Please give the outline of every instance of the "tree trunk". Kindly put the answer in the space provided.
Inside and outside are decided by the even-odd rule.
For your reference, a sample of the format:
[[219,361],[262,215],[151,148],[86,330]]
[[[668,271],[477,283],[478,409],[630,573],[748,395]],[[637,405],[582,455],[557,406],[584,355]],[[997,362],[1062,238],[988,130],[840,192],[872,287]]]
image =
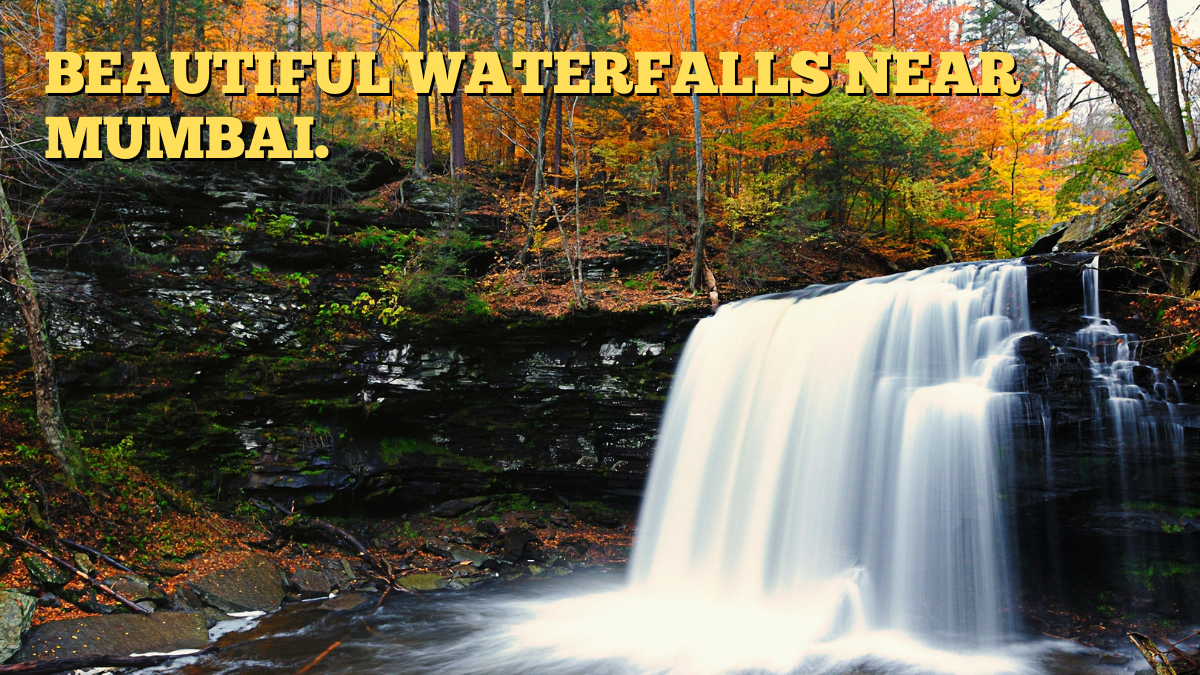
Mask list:
[[4,57],[5,49],[5,42],[3,33],[0,33],[0,132],[3,132],[7,126],[8,122],[7,105],[8,91]]
[[1041,40],[1067,58],[1108,92],[1128,120],[1145,152],[1149,166],[1155,174],[1167,199],[1185,229],[1192,233],[1200,233],[1200,174],[1187,158],[1162,112],[1133,72],[1132,63],[1098,0],[1070,0],[1100,59],[1094,56],[1069,39],[1019,0],[996,0],[997,4],[1019,18],[1026,33]]
[[[526,261],[529,250],[534,246],[534,234],[539,218],[539,198],[544,180],[545,142],[551,104],[550,101],[553,94],[547,92],[542,94],[540,109],[536,148],[534,162],[535,181],[531,207],[531,214],[527,232],[526,241],[518,257],[518,262],[522,264]],[[539,67],[539,74],[543,71]]]
[[[432,165],[432,135],[428,95],[417,95],[417,122],[415,156],[413,173],[419,178],[424,179],[429,177]],[[424,54],[428,55],[428,44],[430,0],[418,0],[418,13],[419,25],[418,50]]]
[[[1179,49],[1176,48],[1175,55],[1181,96],[1183,101],[1185,117],[1191,131],[1192,138],[1191,147],[1196,147],[1200,146],[1200,136],[1198,136],[1196,124],[1192,109],[1191,98],[1188,91],[1184,68]],[[2,73],[2,64],[0,64],[0,73]]]
[[1137,50],[1136,39],[1131,11],[1130,0],[1121,0],[1121,7],[1123,18],[1123,23],[1126,39],[1129,57],[1133,66],[1133,71],[1139,82],[1142,82],[1142,77],[1140,61]]
[[[377,20],[372,20],[372,43],[378,51],[381,44],[382,28],[382,24]],[[373,107],[373,113],[375,118],[382,116],[384,108],[384,102],[382,97],[375,97],[375,101]]]
[[531,51],[533,43],[533,26],[534,22],[533,17],[533,6],[534,0],[525,0],[525,32],[524,36],[526,49]]
[[[66,0],[55,0],[54,7],[53,42],[53,49],[57,52],[66,51],[67,33],[67,17]],[[57,116],[61,98],[57,96],[46,96],[45,115],[49,117]]]
[[[689,287],[694,293],[703,285],[705,273],[705,256],[704,249],[706,241],[705,204],[705,183],[701,115],[698,95],[693,87],[692,97],[693,109],[693,127],[696,168],[696,196],[697,222],[694,240],[694,251],[693,266],[688,281]],[[689,14],[691,25],[691,51],[698,51],[696,21],[695,0],[689,0]]]
[[[323,40],[322,11],[324,0],[316,0],[314,22],[314,28],[315,50],[319,52],[324,50]],[[314,86],[314,106],[313,110],[314,126],[320,127],[321,122],[321,90],[319,86]]]
[[156,52],[161,55],[166,54],[168,39],[168,0],[159,0],[157,21],[159,30],[158,42]]
[[[296,27],[293,50],[298,52],[303,50],[303,44],[302,31],[303,23],[302,4],[303,0],[296,0]],[[303,81],[299,85],[299,91],[296,96],[295,107],[295,115],[300,117],[302,110],[303,90]]]
[[[534,162],[534,175],[535,181],[531,204],[531,214],[527,229],[526,241],[518,257],[518,263],[524,264],[534,244],[534,234],[539,218],[539,199],[544,181],[544,171],[547,130],[553,94],[551,87],[553,68],[545,69],[538,66],[538,80],[547,87],[541,96]],[[543,49],[550,50],[555,41],[552,34],[553,28],[549,0],[543,0]],[[532,0],[527,0],[526,9],[528,45],[532,43]]]
[[[453,176],[460,176],[465,167],[465,141],[463,119],[463,105],[460,82],[450,97],[448,102],[450,114],[450,122],[449,126],[451,145],[451,172]],[[459,5],[458,0],[447,0],[447,23],[449,47],[449,51],[459,51],[461,47]]]
[[136,51],[141,51],[143,38],[142,30],[143,18],[143,0],[135,0],[134,7],[133,26],[131,52]]
[[57,460],[72,488],[86,478],[86,465],[80,452],[72,440],[60,407],[53,358],[48,335],[42,318],[33,277],[24,252],[20,231],[9,206],[2,184],[0,184],[0,260],[3,264],[4,279],[19,308],[27,339],[28,350],[34,373],[37,418],[48,447]]
[[555,96],[555,103],[554,111],[555,123],[555,141],[553,165],[554,181],[555,188],[561,188],[561,168],[563,144],[563,109],[562,98]]
[[508,51],[512,51],[514,47],[515,0],[506,0],[505,11],[505,47]]
[[1167,0],[1148,0],[1156,76],[1159,99],[1158,104],[1175,139],[1183,151],[1187,151],[1187,140],[1180,106],[1175,69],[1171,25],[1167,7]]

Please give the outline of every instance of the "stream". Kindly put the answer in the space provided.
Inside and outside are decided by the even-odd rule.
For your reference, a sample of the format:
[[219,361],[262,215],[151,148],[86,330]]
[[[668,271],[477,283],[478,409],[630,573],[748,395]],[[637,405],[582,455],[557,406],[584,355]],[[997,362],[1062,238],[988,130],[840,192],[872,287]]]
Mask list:
[[[619,600],[626,583],[624,569],[608,571],[587,570],[552,579],[531,578],[486,584],[464,591],[435,591],[419,596],[392,594],[376,607],[377,596],[355,611],[330,611],[317,602],[295,604],[233,630],[218,638],[214,649],[201,655],[184,657],[163,666],[137,671],[137,675],[350,675],[642,675],[712,671],[713,661],[706,661],[702,670],[684,654],[663,653],[677,627],[661,626],[644,634],[643,646],[658,644],[661,651],[590,659],[588,645],[578,640],[559,642],[571,625],[543,612],[546,608],[573,609],[585,602],[595,609]],[[865,637],[858,654],[844,641],[823,654],[812,654],[798,666],[781,671],[806,675],[951,673],[955,675],[983,675],[993,673],[1038,673],[1050,675],[1129,675],[1145,665],[1131,648],[1118,655],[1090,650],[1068,642],[1028,636],[998,650],[970,655],[929,650],[882,631]],[[590,646],[615,647],[611,640],[627,639],[629,631],[644,629],[637,618],[593,614],[574,626],[600,631]],[[888,644],[910,650],[889,658],[881,653]],[[676,664],[658,668],[646,661],[669,656]],[[750,667],[729,672],[762,673],[766,669]],[[745,645],[747,636],[728,636]]]

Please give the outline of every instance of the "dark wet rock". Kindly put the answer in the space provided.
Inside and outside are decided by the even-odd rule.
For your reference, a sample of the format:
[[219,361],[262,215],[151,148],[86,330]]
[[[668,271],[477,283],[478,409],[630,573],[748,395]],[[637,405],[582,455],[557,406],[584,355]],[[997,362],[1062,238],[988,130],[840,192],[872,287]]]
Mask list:
[[617,527],[620,523],[620,519],[614,515],[610,513],[576,504],[572,504],[569,508],[571,514],[582,520],[605,527]]
[[156,607],[154,603],[148,600],[143,600],[135,603],[138,607],[140,607],[148,613],[155,613]]
[[1056,350],[1054,343],[1043,335],[1039,334],[1033,334],[1020,337],[1017,341],[1015,347],[1018,355],[1027,361],[1034,361],[1043,362],[1047,361]]
[[346,593],[323,601],[317,604],[318,609],[334,611],[350,611],[362,608],[368,606],[371,600],[363,595],[356,593]]
[[204,607],[199,613],[204,617],[207,627],[211,628],[219,622],[226,621],[234,619],[227,614],[217,609],[210,607]]
[[206,606],[191,584],[185,583],[179,586],[174,594],[174,599],[181,605],[195,609],[200,609]]
[[4,662],[19,650],[21,643],[21,637],[30,628],[37,602],[33,597],[19,593],[8,591],[0,591],[0,662]]
[[65,585],[71,580],[72,576],[64,570],[32,554],[23,556],[22,561],[32,578],[40,585],[44,587],[56,587]]
[[479,506],[489,501],[490,497],[472,497],[470,498],[451,500],[441,503],[430,511],[430,515],[446,518],[456,517],[466,513]]
[[182,649],[202,649],[208,645],[207,625],[202,615],[194,613],[158,613],[151,616],[128,614],[118,614],[48,622],[39,626],[28,634],[25,645],[17,654],[16,662],[47,658],[107,654],[126,654],[152,652],[166,652]]
[[226,612],[264,611],[269,612],[279,609],[284,596],[283,582],[280,571],[271,560],[257,556],[251,556],[236,567],[212,573],[202,578],[193,585],[193,589],[206,604]]
[[451,557],[456,562],[469,562],[477,567],[481,566],[492,557],[486,554],[461,545],[452,545],[450,548]]
[[52,593],[43,593],[37,600],[37,604],[44,607],[60,607],[62,603],[58,597]]
[[434,539],[428,539],[423,546],[423,550],[434,555],[449,559],[453,558],[453,553],[451,549],[451,545],[445,542]]
[[331,558],[326,558],[321,560],[323,569],[331,586],[335,588],[340,588],[347,587],[358,578],[349,562],[345,559]]
[[446,588],[453,590],[464,590],[474,585],[482,582],[488,580],[488,577],[472,576],[474,577],[461,577],[452,579],[447,582]]
[[300,568],[290,576],[292,585],[297,591],[300,599],[312,599],[328,596],[332,590],[329,579],[323,571]]
[[434,573],[419,573],[401,577],[397,581],[403,588],[414,591],[430,591],[445,588],[448,582],[438,574]]
[[94,566],[90,558],[87,554],[80,552],[76,552],[73,556],[76,567],[85,573],[90,574],[94,570]]
[[500,533],[500,529],[497,523],[493,520],[482,520],[477,523],[477,528],[480,533],[491,536],[498,536]]
[[124,574],[103,580],[113,591],[135,602],[146,600],[165,603],[168,599],[162,591],[152,586],[151,582],[139,576],[131,574]]
[[503,553],[504,558],[508,560],[515,560],[520,559],[526,556],[528,545],[537,538],[534,534],[522,528],[513,528],[504,534],[500,541],[500,547]]

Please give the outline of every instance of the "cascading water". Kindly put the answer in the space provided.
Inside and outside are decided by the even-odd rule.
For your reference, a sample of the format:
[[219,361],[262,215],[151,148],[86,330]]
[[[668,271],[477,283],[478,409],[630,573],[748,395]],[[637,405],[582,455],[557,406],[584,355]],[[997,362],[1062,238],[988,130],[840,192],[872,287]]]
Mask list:
[[995,417],[1005,417],[1011,363],[1009,338],[1029,329],[1024,268],[1013,263],[936,269],[811,297],[767,297],[728,307],[693,333],[668,405],[631,564],[632,584],[654,590],[712,588],[727,597],[805,605],[825,622],[813,625],[812,641],[829,640],[856,626],[890,627],[958,643],[993,644],[1005,639],[1012,628],[1004,517],[1001,507],[1002,467],[995,451]]
[[1110,321],[1101,317],[1099,309],[1099,259],[1098,255],[1085,267],[1083,277],[1085,316],[1089,324],[1076,335],[1077,346],[1088,353],[1092,360],[1094,377],[1100,384],[1097,405],[1106,407],[1095,416],[1096,421],[1108,420],[1119,448],[1123,451],[1141,447],[1151,451],[1164,450],[1179,452],[1183,446],[1183,428],[1175,420],[1175,406],[1181,399],[1178,385],[1161,370],[1142,365],[1137,361],[1138,339],[1136,335],[1123,333]]
[[571,646],[574,657],[622,656],[651,671],[716,672],[757,667],[787,669],[806,659],[881,652],[934,667],[948,657],[922,644],[970,650],[999,647],[1012,637],[1016,621],[1005,505],[1009,416],[1021,397],[1011,393],[1019,373],[1011,342],[1030,330],[1025,270],[1018,262],[947,266],[888,278],[753,299],[725,306],[693,331],[673,384],[641,513],[627,591],[604,598],[582,598],[541,608],[536,630],[515,629],[524,646]]
[[[687,344],[671,391],[642,507],[626,590],[532,606],[533,618],[509,631],[519,650],[540,649],[563,659],[617,659],[643,672],[702,673],[850,669],[878,659],[941,672],[990,673],[1018,670],[1018,663],[1003,655],[1018,636],[1011,488],[1017,449],[1044,445],[1046,484],[1053,484],[1050,418],[1044,400],[1026,390],[1026,362],[1016,354],[1023,338],[1050,344],[1031,330],[1026,267],[1020,260],[947,266],[885,278],[756,298],[728,305],[698,324]],[[1065,348],[1089,355],[1097,401],[1120,443],[1142,444],[1152,432],[1170,440],[1170,424],[1125,416],[1126,400],[1141,406],[1169,406],[1172,381],[1135,361],[1134,340],[1100,317],[1095,260],[1084,273],[1086,327]]]

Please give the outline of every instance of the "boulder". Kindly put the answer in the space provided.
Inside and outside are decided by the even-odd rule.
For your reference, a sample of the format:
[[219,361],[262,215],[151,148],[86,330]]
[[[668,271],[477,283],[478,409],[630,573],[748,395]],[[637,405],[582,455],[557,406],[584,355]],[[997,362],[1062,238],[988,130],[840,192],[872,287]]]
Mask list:
[[280,570],[269,560],[260,556],[251,556],[234,568],[217,571],[202,578],[191,586],[197,595],[208,605],[229,613],[252,611],[270,612],[279,609],[284,597],[284,585]]
[[36,605],[35,599],[26,595],[9,591],[0,591],[0,662],[5,661],[18,651],[21,645],[21,636],[30,628]]
[[16,660],[20,662],[41,659],[96,655],[122,655],[151,652],[168,652],[181,649],[202,649],[208,645],[208,629],[204,616],[198,613],[160,613],[150,616],[127,614],[118,614],[46,622],[30,632],[25,645],[17,654]]
[[456,517],[465,513],[489,501],[489,497],[473,497],[464,499],[457,499],[444,502],[433,508],[430,512],[432,516],[447,518]]
[[71,575],[64,570],[43,560],[42,558],[31,554],[23,556],[22,561],[32,578],[40,585],[44,587],[50,587],[63,586],[71,580]]
[[155,602],[165,602],[168,598],[163,592],[152,587],[151,582],[134,574],[126,574],[103,579],[104,583],[117,593],[136,602],[147,600]]
[[452,557],[455,562],[471,562],[475,567],[479,567],[492,558],[488,555],[461,545],[451,545],[450,550]]
[[423,546],[424,551],[445,558],[452,558],[453,555],[449,544],[435,539],[428,539]]
[[396,581],[404,588],[413,591],[428,591],[440,589],[446,587],[447,583],[441,576],[435,573],[419,573],[402,577]]
[[369,604],[370,600],[361,594],[355,593],[350,593],[337,596],[319,603],[318,609],[333,611],[349,611],[361,608]]
[[291,577],[291,584],[296,588],[301,599],[312,599],[328,596],[332,589],[329,579],[324,572],[310,569],[298,569]]
[[337,558],[326,558],[321,560],[327,578],[332,587],[342,588],[351,584],[357,578],[348,560]]
[[522,528],[514,528],[505,533],[501,539],[500,544],[505,559],[512,560],[516,560],[525,556],[527,545],[535,539],[535,535]]

